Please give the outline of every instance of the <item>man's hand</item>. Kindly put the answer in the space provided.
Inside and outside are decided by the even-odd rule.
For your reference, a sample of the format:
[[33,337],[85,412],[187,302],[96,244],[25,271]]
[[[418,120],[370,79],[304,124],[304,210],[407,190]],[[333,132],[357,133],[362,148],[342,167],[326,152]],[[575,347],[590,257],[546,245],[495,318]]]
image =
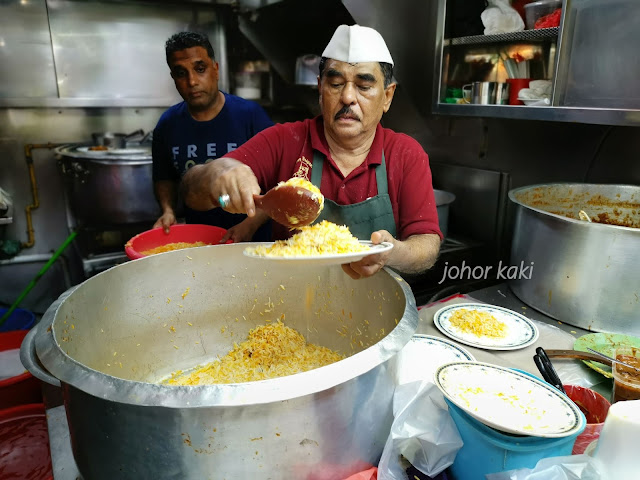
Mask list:
[[162,227],[165,233],[169,233],[170,226],[177,223],[174,210],[177,186],[176,182],[168,180],[154,181],[154,191],[159,204],[163,213],[153,226],[153,228]]
[[170,226],[176,224],[177,222],[174,212],[171,210],[169,211],[165,211],[161,217],[154,223],[153,228],[163,227],[165,234],[168,234],[170,230]]
[[238,224],[230,228],[219,242],[222,244],[226,243],[230,239],[235,243],[251,241],[255,233],[261,225],[265,223],[270,218],[259,209],[254,217],[248,217]]
[[373,244],[379,244],[383,242],[389,242],[394,244],[394,248],[385,252],[366,256],[360,261],[342,265],[342,269],[353,279],[358,279],[374,275],[386,265],[390,256],[398,243],[388,231],[384,230],[380,230],[372,233],[371,240]]
[[393,243],[394,247],[386,252],[367,256],[358,262],[342,265],[343,270],[351,277],[355,279],[368,277],[378,272],[386,265],[402,272],[415,274],[424,272],[433,266],[437,259],[441,241],[440,237],[436,234],[425,234],[413,235],[403,241],[396,240],[386,229],[372,233],[371,240],[375,245],[384,242]]
[[223,207],[226,211],[233,213],[246,213],[249,217],[253,217],[256,211],[253,196],[260,194],[260,188],[256,177],[250,168],[237,160],[223,157],[202,165],[197,165],[189,169],[183,178],[181,186],[186,204],[191,208],[202,211],[221,206],[218,200],[227,194],[228,199]]

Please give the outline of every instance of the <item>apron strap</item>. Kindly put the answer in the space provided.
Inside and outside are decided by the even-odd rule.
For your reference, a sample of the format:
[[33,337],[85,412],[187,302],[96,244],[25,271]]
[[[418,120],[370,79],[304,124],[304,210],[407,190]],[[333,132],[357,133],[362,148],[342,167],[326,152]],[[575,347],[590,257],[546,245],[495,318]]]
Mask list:
[[376,176],[378,195],[388,195],[388,186],[386,166],[385,159],[384,151],[382,151],[381,163],[379,167],[376,167]]
[[322,174],[323,171],[324,155],[315,149],[313,152],[313,158],[311,174],[310,182],[319,189],[320,189]]

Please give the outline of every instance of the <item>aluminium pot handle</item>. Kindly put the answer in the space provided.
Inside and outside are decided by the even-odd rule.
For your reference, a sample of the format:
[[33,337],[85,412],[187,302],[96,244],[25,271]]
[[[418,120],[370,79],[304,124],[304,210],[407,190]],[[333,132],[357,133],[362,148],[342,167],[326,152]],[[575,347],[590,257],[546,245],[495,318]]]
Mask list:
[[38,332],[38,328],[42,324],[36,324],[25,337],[21,345],[20,352],[20,359],[24,367],[35,377],[44,382],[59,388],[61,385],[60,381],[46,370],[39,361],[37,355],[35,343],[35,339]]

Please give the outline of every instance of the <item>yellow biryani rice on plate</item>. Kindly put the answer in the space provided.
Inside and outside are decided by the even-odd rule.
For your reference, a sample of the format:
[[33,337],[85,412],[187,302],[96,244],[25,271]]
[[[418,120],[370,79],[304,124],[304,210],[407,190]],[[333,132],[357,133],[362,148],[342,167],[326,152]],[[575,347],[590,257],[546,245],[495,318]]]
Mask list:
[[491,338],[504,338],[507,334],[507,328],[506,324],[498,319],[490,313],[472,309],[461,308],[453,313],[450,318],[451,325],[463,332]]
[[268,245],[262,245],[247,248],[246,252],[252,256],[275,257],[309,257],[327,255],[334,255],[355,253],[367,251],[371,248],[354,237],[346,226],[336,224],[325,220],[317,224],[300,228],[300,231],[287,240],[280,240]]
[[344,356],[328,348],[308,343],[302,334],[278,320],[277,322],[258,326],[250,331],[246,340],[239,344],[234,343],[233,349],[224,356],[205,365],[200,365],[186,372],[180,371],[172,373],[170,378],[161,383],[172,385],[195,385],[241,383],[282,377],[318,368],[342,360]]
[[534,343],[539,335],[538,329],[533,321],[519,313],[499,306],[482,303],[462,303],[442,307],[434,314],[433,319],[434,324],[439,331],[458,342],[478,348],[490,350],[512,350],[524,348]]

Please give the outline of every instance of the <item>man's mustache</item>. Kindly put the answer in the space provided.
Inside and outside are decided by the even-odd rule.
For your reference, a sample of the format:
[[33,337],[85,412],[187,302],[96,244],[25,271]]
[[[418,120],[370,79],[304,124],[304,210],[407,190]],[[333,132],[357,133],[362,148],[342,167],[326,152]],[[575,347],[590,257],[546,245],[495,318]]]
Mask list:
[[334,120],[336,120],[343,116],[349,116],[359,121],[360,119],[351,109],[349,105],[345,105],[338,111],[334,117]]

